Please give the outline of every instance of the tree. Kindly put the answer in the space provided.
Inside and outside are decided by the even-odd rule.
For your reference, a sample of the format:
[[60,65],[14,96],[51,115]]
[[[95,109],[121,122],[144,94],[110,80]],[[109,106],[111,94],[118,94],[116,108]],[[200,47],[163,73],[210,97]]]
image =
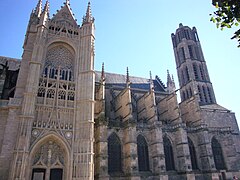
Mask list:
[[[212,0],[212,4],[216,7],[216,11],[212,14],[210,14],[211,17],[210,21],[211,21],[216,24],[217,28],[221,28],[222,31],[225,28],[231,28],[235,26],[238,26],[240,22],[240,1],[238,0]],[[238,42],[239,43],[238,47],[240,47],[240,29],[238,29],[234,34],[232,38],[230,39],[236,39]]]

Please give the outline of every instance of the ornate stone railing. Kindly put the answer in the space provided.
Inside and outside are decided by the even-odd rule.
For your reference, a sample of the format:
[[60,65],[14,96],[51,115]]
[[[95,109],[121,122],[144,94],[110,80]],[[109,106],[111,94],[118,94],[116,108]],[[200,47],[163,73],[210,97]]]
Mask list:
[[11,106],[21,106],[22,102],[22,98],[10,98],[8,105]]
[[4,107],[8,106],[9,100],[0,100],[0,107]]

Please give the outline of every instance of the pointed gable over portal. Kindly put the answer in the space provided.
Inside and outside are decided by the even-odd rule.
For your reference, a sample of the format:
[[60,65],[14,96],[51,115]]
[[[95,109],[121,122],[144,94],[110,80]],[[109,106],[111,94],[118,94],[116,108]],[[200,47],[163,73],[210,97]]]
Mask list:
[[71,10],[70,6],[69,1],[66,1],[60,10],[59,9],[57,13],[52,19],[52,21],[58,22],[62,24],[69,24],[73,26],[77,26],[77,23],[75,19],[74,15]]

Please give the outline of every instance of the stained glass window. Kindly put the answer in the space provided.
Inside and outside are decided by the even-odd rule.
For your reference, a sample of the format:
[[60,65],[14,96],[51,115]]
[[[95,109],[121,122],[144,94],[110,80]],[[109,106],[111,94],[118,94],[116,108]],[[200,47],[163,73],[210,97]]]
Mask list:
[[120,140],[116,134],[114,132],[108,139],[108,172],[110,173],[117,172],[121,172],[122,170],[122,159],[121,144]]
[[163,141],[164,151],[165,157],[166,171],[175,170],[174,160],[173,151],[172,145],[169,139],[165,136],[164,135]]
[[222,149],[220,144],[217,140],[216,138],[213,138],[211,143],[212,147],[212,149],[215,165],[216,169],[219,170],[226,169],[224,161],[224,158],[222,153]]
[[198,169],[197,162],[197,160],[195,148],[193,143],[190,138],[188,138],[188,142],[190,154],[192,166],[193,171],[194,170]]
[[149,169],[149,160],[148,147],[147,143],[145,139],[142,135],[139,135],[137,138],[137,145],[138,161],[139,171],[148,171]]

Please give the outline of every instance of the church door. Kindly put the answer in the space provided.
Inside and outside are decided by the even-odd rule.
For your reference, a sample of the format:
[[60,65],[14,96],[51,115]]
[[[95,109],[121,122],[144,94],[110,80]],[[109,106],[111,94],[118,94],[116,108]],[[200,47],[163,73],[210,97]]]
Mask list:
[[65,175],[65,169],[64,171],[65,160],[64,151],[60,145],[54,139],[50,139],[50,140],[40,146],[36,152],[34,153],[32,161],[32,179],[30,180],[63,180]]
[[[34,170],[33,168],[32,176],[32,180],[62,180],[63,178],[63,169],[61,168],[54,168],[49,170],[49,169],[39,168],[35,168]],[[48,173],[50,172],[50,174]]]
[[57,169],[51,169],[50,172],[50,180],[62,180],[63,170],[59,168],[55,168]]
[[33,168],[32,179],[33,180],[45,180],[45,177],[46,169],[36,168],[34,170]]

